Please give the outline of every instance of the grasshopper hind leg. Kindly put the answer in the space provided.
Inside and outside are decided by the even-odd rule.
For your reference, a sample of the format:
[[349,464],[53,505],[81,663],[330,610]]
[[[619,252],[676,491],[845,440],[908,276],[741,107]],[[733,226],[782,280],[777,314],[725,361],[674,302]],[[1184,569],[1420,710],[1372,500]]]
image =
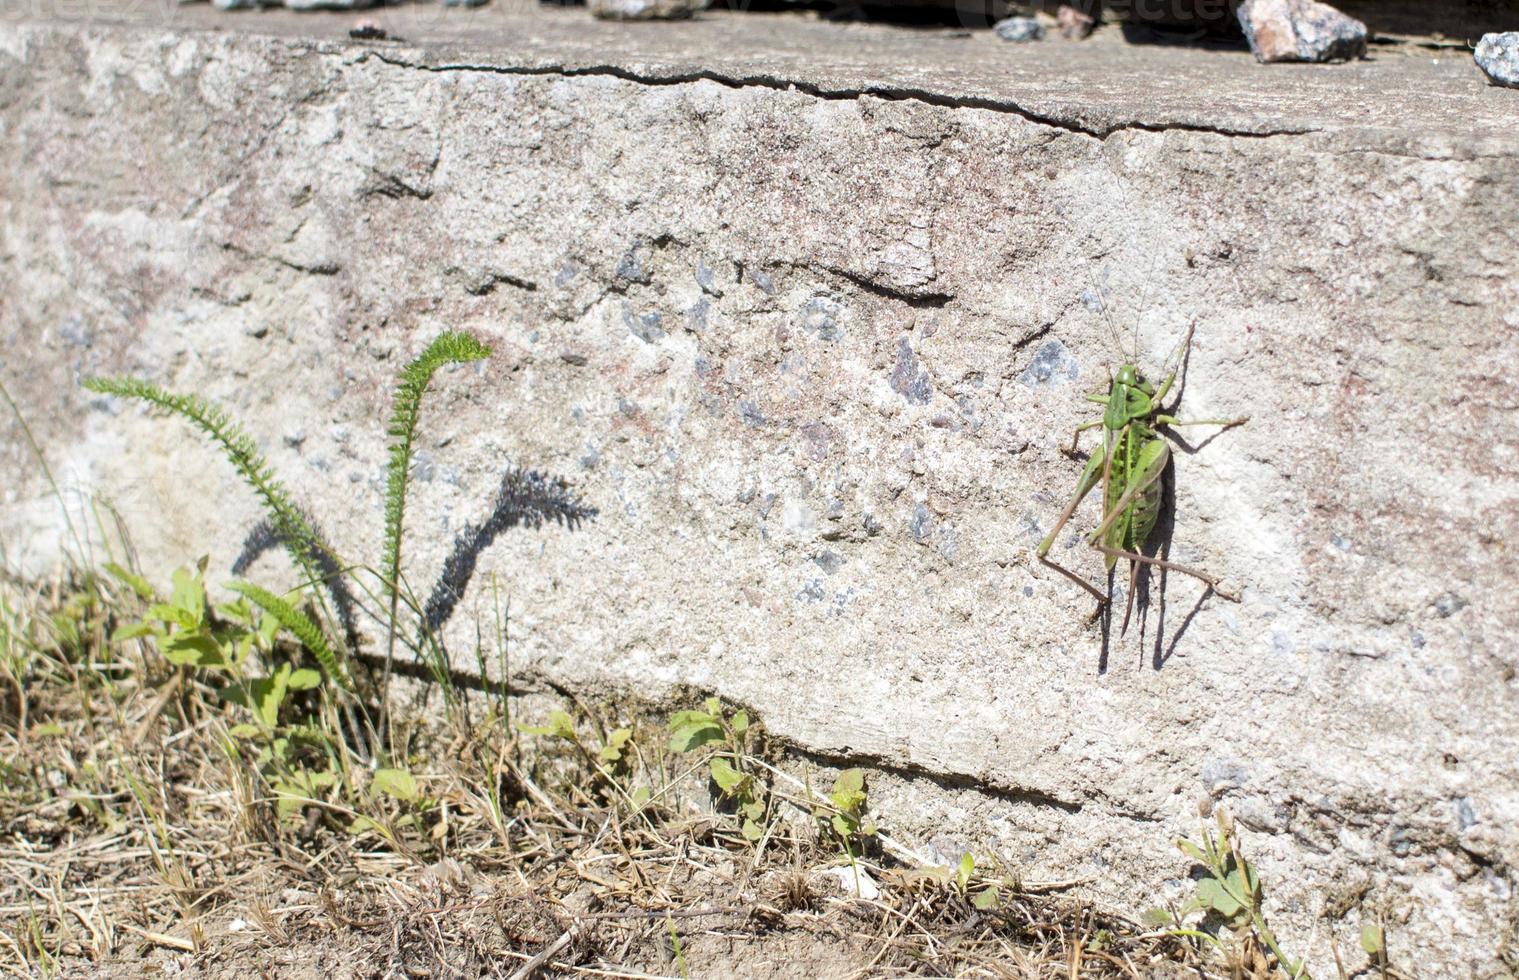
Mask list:
[[1104,545],[1099,542],[1091,544],[1094,548],[1111,557],[1128,559],[1132,562],[1147,564],[1156,567],[1185,574],[1202,581],[1212,591],[1224,599],[1235,602],[1241,601],[1241,597],[1236,593],[1222,587],[1218,578],[1196,569],[1178,563]]

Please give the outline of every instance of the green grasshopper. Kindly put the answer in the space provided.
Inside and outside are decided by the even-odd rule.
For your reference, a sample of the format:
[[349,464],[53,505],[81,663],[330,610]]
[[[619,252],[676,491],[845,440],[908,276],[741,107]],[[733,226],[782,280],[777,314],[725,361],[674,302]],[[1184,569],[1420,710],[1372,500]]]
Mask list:
[[1238,596],[1221,588],[1216,578],[1198,570],[1141,553],[1159,517],[1164,474],[1172,454],[1160,431],[1161,427],[1217,424],[1225,429],[1245,423],[1248,417],[1183,421],[1163,411],[1161,405],[1174,386],[1178,370],[1191,346],[1195,320],[1184,340],[1162,368],[1166,373],[1158,388],[1145,379],[1130,357],[1110,379],[1107,393],[1088,394],[1086,400],[1106,406],[1102,417],[1076,427],[1070,452],[1076,452],[1081,432],[1101,426],[1104,439],[1101,452],[1093,452],[1082,473],[1074,496],[1034,553],[1039,561],[1090,591],[1102,606],[1109,596],[1079,575],[1046,557],[1055,541],[1083,499],[1096,487],[1102,486],[1103,520],[1087,537],[1087,544],[1104,555],[1106,568],[1111,571],[1120,557],[1130,560],[1127,606],[1121,632],[1125,632],[1132,612],[1139,565],[1144,564],[1187,574],[1204,582],[1210,590],[1231,601],[1240,601]]

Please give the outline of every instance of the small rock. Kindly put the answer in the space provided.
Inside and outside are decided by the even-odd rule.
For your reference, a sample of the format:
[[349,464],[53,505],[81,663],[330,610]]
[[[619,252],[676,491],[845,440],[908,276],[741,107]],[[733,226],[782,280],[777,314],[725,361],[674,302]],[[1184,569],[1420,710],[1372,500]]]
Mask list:
[[1061,4],[1057,10],[1056,16],[1058,28],[1062,36],[1069,40],[1079,40],[1087,38],[1096,27],[1096,18],[1092,12],[1067,4]]
[[1519,87],[1519,32],[1486,33],[1477,44],[1474,53],[1475,62],[1494,84],[1511,87]]
[[626,20],[682,19],[692,16],[697,10],[704,9],[707,4],[702,0],[589,0],[588,6],[592,14],[599,19]]
[[574,366],[584,366],[588,361],[587,356],[583,353],[569,348],[565,348],[559,352],[560,359],[567,364]]
[[1238,9],[1237,17],[1255,56],[1262,63],[1290,61],[1325,62],[1362,58],[1366,55],[1367,25],[1317,0],[1246,0]]
[[352,10],[365,9],[376,5],[376,0],[284,0],[284,4],[288,9],[300,11],[327,10]]
[[1045,32],[1042,24],[1034,17],[1015,16],[1004,19],[993,25],[994,33],[1004,41],[1015,42],[1037,41],[1043,38]]
[[355,22],[349,31],[349,38],[359,40],[384,40],[388,38],[388,32],[376,20],[364,18]]
[[476,7],[485,5],[490,0],[444,0],[444,5],[449,6]]

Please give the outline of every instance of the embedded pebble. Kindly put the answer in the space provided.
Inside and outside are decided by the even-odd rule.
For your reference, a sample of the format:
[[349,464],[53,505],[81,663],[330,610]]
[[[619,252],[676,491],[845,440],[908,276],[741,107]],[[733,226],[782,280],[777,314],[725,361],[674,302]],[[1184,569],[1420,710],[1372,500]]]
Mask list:
[[1018,381],[1025,386],[1034,387],[1060,385],[1075,381],[1079,372],[1078,363],[1061,341],[1053,339],[1044,343],[1036,353],[1029,365],[1018,377]]

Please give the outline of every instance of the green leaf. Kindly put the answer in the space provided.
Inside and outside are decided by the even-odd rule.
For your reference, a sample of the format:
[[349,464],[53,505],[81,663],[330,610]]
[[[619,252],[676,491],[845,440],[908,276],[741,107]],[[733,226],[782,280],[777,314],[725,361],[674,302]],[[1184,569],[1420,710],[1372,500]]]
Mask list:
[[163,654],[170,663],[180,666],[207,667],[224,667],[229,664],[221,645],[212,637],[202,632],[180,632],[167,637],[163,643]]
[[1360,933],[1360,945],[1367,954],[1374,957],[1382,953],[1385,947],[1384,930],[1377,924],[1368,922],[1363,924]]
[[722,740],[725,735],[720,725],[709,721],[694,721],[674,729],[669,742],[671,750],[680,753],[688,752],[708,743]]
[[370,831],[380,832],[381,828],[379,824],[369,817],[360,815],[354,818],[349,824],[347,829],[350,834],[357,835]]
[[245,582],[233,582],[228,584],[228,588],[246,597],[293,634],[310,651],[333,682],[346,690],[348,686],[347,677],[323,630],[303,612],[291,603],[258,586]]
[[959,861],[955,873],[955,881],[959,889],[963,891],[968,883],[974,871],[975,862],[972,853],[966,852]]
[[418,787],[415,777],[408,770],[391,768],[383,768],[375,771],[371,786],[374,791],[386,794],[404,802],[409,802],[417,799]]
[[1232,919],[1241,909],[1241,905],[1228,891],[1223,883],[1213,878],[1206,878],[1198,882],[1197,888],[1200,899],[1211,909],[1227,919]]
[[322,682],[322,674],[316,670],[308,668],[295,669],[289,676],[288,683],[289,689],[295,691],[311,690],[319,687]]
[[120,642],[152,635],[157,635],[161,632],[153,626],[146,622],[139,622],[121,625],[112,633],[112,642]]
[[197,630],[201,625],[200,621],[190,612],[177,606],[166,603],[155,603],[149,605],[145,611],[145,619],[155,620],[179,627],[185,630]]
[[748,715],[746,711],[740,710],[733,715],[730,721],[731,726],[736,735],[742,735],[748,730],[750,723]]
[[574,741],[575,737],[574,721],[571,715],[561,709],[556,709],[550,712],[547,724],[543,726],[519,726],[519,731],[529,734],[546,735]]
[[139,598],[146,601],[151,600],[155,597],[154,589],[144,577],[133,572],[114,562],[107,562],[103,567],[108,573],[131,589]]
[[626,728],[620,728],[609,733],[606,743],[599,752],[599,758],[606,762],[614,762],[620,760],[623,755],[623,749],[628,743],[631,737],[631,730]]
[[66,731],[61,724],[50,722],[39,724],[32,728],[31,733],[32,737],[40,738],[55,737],[60,737],[66,734]]
[[228,734],[234,738],[247,740],[259,737],[264,731],[257,726],[246,723],[241,723],[234,726],[228,730]]
[[972,900],[972,905],[979,910],[988,910],[996,907],[999,903],[999,892],[997,886],[990,886],[976,895]]
[[188,614],[197,625],[203,621],[205,610],[205,592],[203,582],[187,569],[181,568],[173,572],[170,605]]
[[764,830],[763,826],[753,819],[746,819],[743,822],[741,829],[743,835],[746,840],[752,843],[756,842],[762,838],[764,834]]
[[758,821],[762,819],[765,813],[766,806],[763,801],[755,800],[740,807],[740,813],[752,820]]
[[398,380],[387,430],[389,441],[385,506],[385,528],[380,572],[383,585],[390,600],[390,611],[393,619],[400,590],[400,567],[406,498],[414,438],[423,395],[437,370],[447,363],[464,363],[489,357],[492,351],[469,334],[458,332],[444,332],[434,339],[424,351],[404,368]]
[[1200,847],[1189,840],[1183,839],[1178,839],[1175,843],[1179,850],[1197,862],[1204,865],[1208,865],[1209,863],[1207,856]]
[[712,758],[710,769],[713,780],[722,791],[724,795],[733,795],[739,786],[744,783],[747,777],[734,768],[726,759],[719,757]]
[[1141,922],[1147,926],[1156,927],[1168,927],[1176,924],[1175,918],[1172,912],[1166,908],[1154,907],[1145,911],[1141,916]]
[[720,716],[721,707],[719,699],[715,697],[710,697],[704,700],[704,705],[708,713],[715,717]]
[[864,789],[864,771],[856,768],[842,771],[837,778],[830,796],[831,801],[841,810],[852,815],[858,815],[866,800]]
[[635,807],[641,807],[648,803],[652,797],[652,793],[649,787],[645,786],[639,786],[634,788],[630,796],[631,801]]
[[260,454],[256,443],[232,421],[223,409],[196,396],[173,393],[138,379],[94,377],[81,382],[86,389],[106,394],[141,399],[156,407],[183,417],[211,438],[242,477],[258,494],[280,539],[293,559],[310,581],[318,581],[322,578],[311,557],[319,540],[281,484],[276,480],[268,463]]
[[278,713],[286,693],[291,669],[288,664],[283,664],[270,676],[251,679],[239,684],[228,685],[222,689],[222,696],[230,702],[244,705],[255,712],[264,725],[262,730],[273,728],[278,724]]

